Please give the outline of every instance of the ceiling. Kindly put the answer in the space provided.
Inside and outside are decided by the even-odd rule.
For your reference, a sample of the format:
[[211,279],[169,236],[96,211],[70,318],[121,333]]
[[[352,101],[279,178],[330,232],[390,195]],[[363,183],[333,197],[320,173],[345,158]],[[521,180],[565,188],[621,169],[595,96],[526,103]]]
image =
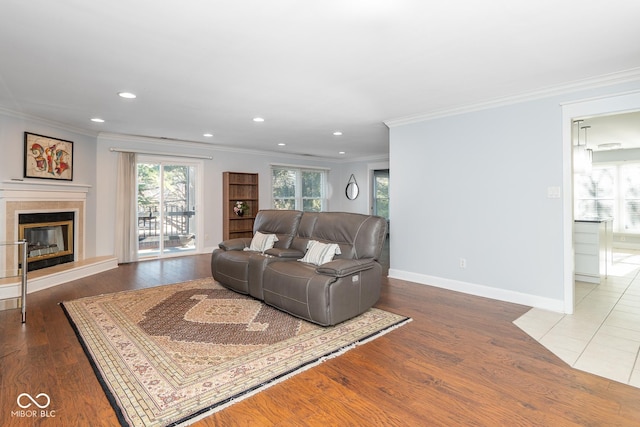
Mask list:
[[[494,0],[486,3],[473,0],[330,0],[310,2],[291,0],[261,0],[227,1],[113,0],[106,2],[79,0],[0,0],[0,107],[4,109],[95,134],[102,132],[183,140],[243,149],[277,151],[332,158],[359,158],[388,154],[388,130],[384,123],[410,116],[431,114],[559,86],[640,67],[640,2],[636,0],[589,2],[574,0]],[[117,97],[121,90],[137,94],[135,101]],[[94,117],[103,118],[104,124],[89,121]],[[255,123],[253,117],[263,117],[265,122]]]
[[[574,122],[573,133],[577,132],[578,126],[581,128],[580,135],[580,143],[585,144],[585,132],[582,128],[587,127],[586,134],[586,142],[589,148],[595,151],[601,151],[613,149],[635,149],[640,148],[640,111],[617,114],[576,118],[583,121],[579,123]],[[620,145],[612,147],[612,144]]]

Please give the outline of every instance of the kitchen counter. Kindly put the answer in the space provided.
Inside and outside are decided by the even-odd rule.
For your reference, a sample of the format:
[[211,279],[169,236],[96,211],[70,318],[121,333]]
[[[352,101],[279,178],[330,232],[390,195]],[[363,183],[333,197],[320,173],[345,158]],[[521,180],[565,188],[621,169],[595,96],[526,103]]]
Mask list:
[[576,222],[580,222],[599,223],[613,221],[613,217],[591,217],[589,218],[583,218],[573,220]]
[[574,243],[575,265],[575,280],[599,284],[608,274],[608,269],[612,264],[612,247],[613,235],[612,228],[613,218],[606,217],[594,218],[582,218],[574,220]]

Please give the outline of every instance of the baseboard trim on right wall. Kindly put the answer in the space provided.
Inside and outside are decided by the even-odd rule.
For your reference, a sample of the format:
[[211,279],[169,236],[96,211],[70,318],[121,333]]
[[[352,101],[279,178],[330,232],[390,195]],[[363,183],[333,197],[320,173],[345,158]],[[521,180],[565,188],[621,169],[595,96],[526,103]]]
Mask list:
[[503,289],[477,284],[433,276],[393,269],[389,269],[388,278],[403,280],[463,293],[528,306],[556,312],[560,313],[564,313],[564,301]]

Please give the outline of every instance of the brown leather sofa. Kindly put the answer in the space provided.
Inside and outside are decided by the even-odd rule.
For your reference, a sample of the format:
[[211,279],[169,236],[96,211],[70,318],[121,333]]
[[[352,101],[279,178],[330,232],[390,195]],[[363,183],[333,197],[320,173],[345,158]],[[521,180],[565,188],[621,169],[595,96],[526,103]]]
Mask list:
[[[387,231],[387,221],[380,217],[351,213],[332,212],[304,213],[297,211],[266,210],[258,212],[254,226],[254,233],[275,234],[279,240],[263,253],[244,249],[250,247],[252,238],[226,240],[220,243],[218,248],[212,252],[211,266],[214,279],[226,287],[262,300],[266,303],[291,314],[321,325],[333,325],[359,315],[374,305],[379,300],[382,277],[382,268],[378,262]],[[318,265],[300,261],[306,254],[311,255],[312,250],[307,251],[310,241],[326,244],[337,244],[339,251],[331,261]]]

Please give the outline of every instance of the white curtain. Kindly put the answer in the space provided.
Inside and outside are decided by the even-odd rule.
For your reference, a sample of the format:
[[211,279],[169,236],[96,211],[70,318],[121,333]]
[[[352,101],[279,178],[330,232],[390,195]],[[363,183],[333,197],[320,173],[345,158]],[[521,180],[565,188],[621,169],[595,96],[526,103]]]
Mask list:
[[117,258],[119,263],[124,263],[133,262],[138,260],[138,231],[136,186],[137,178],[137,159],[135,153],[121,152],[118,158],[118,165],[116,189],[116,220],[115,249]]

